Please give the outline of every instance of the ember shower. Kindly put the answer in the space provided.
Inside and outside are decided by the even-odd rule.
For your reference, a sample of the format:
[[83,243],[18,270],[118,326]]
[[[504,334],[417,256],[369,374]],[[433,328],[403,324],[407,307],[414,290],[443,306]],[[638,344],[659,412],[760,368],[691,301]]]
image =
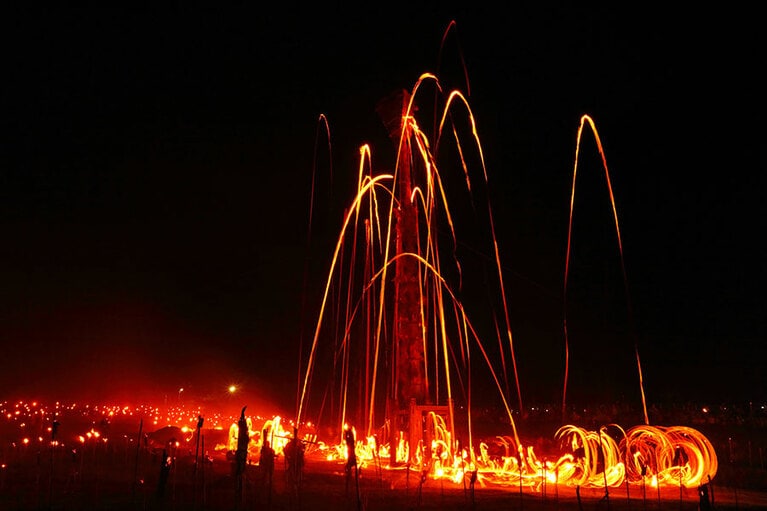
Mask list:
[[[390,468],[405,467],[460,482],[465,478],[536,487],[547,482],[581,486],[617,486],[627,483],[697,486],[716,476],[717,458],[710,441],[691,427],[649,425],[642,390],[645,424],[626,429],[613,423],[592,431],[573,425],[563,425],[554,436],[560,452],[542,455],[523,443],[513,414],[523,408],[523,387],[517,368],[531,361],[517,360],[502,266],[488,191],[488,176],[481,142],[467,96],[460,90],[444,91],[436,74],[423,74],[411,89],[382,100],[377,109],[397,150],[395,168],[379,173],[374,167],[374,150],[368,145],[361,146],[355,194],[347,206],[335,243],[312,336],[300,375],[296,420],[299,425],[311,414],[335,424],[337,432],[346,426],[357,430],[357,460],[388,459]],[[476,441],[474,405],[479,395],[485,397],[492,387],[507,419],[508,432],[497,437],[505,452],[499,456],[490,455],[487,444]],[[579,148],[584,126],[589,126],[597,141],[609,186],[609,174],[594,121],[584,115],[577,135]],[[473,218],[471,222],[456,213],[467,209],[454,201],[470,202]],[[330,141],[328,120],[321,115],[319,126]],[[488,299],[479,306],[476,296],[484,294]],[[641,364],[635,347],[640,386]],[[579,154],[576,150],[573,189]],[[563,408],[567,388],[566,366]],[[471,256],[486,263],[478,266]]]

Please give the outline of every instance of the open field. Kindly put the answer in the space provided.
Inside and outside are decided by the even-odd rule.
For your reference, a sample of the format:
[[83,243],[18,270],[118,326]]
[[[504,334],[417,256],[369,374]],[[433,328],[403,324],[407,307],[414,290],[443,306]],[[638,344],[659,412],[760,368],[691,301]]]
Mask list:
[[[342,463],[308,459],[300,486],[288,485],[284,463],[277,462],[271,486],[258,465],[249,465],[239,494],[231,464],[224,460],[208,464],[195,474],[194,465],[183,459],[170,471],[164,488],[160,484],[160,458],[148,454],[135,472],[132,460],[120,459],[120,455],[102,453],[105,458],[83,468],[80,474],[74,466],[55,466],[54,485],[50,484],[50,465],[48,459],[22,467],[16,467],[4,474],[0,496],[0,509],[9,510],[210,510],[263,509],[286,510],[397,510],[401,509],[448,510],[608,510],[697,510],[701,504],[697,489],[664,488],[659,494],[656,490],[632,486],[627,493],[626,488],[610,488],[606,499],[604,488],[580,489],[580,503],[575,488],[553,486],[537,492],[527,488],[485,486],[478,484],[474,487],[428,479],[422,485],[418,473],[401,471],[378,471],[374,466],[361,470],[357,480],[353,474],[348,481]],[[713,509],[767,509],[767,492],[721,487],[713,485]]]
[[[40,414],[40,406],[25,408],[17,414],[5,406],[0,455],[0,511],[52,510],[230,510],[251,509],[302,510],[505,510],[696,510],[702,507],[698,488],[666,487],[660,490],[635,484],[613,488],[577,488],[554,484],[536,488],[498,485],[480,477],[473,487],[467,478],[461,484],[421,477],[418,471],[401,469],[391,470],[375,465],[362,466],[357,477],[346,478],[343,461],[328,461],[320,451],[309,448],[300,485],[289,484],[283,457],[278,455],[270,482],[259,463],[252,450],[243,478],[236,477],[234,465],[226,450],[215,448],[227,439],[232,417],[209,418],[198,449],[193,440],[170,452],[172,462],[161,480],[163,449],[149,439],[159,426],[130,414],[114,415],[107,425],[91,410],[87,414],[59,411],[56,444],[51,446],[50,413]],[[767,509],[767,474],[762,461],[762,431],[733,428],[711,429],[708,433],[719,454],[719,470],[708,488],[713,509]],[[108,428],[109,440],[90,434]],[[196,452],[204,460],[195,467]],[[27,433],[23,442],[19,432]]]

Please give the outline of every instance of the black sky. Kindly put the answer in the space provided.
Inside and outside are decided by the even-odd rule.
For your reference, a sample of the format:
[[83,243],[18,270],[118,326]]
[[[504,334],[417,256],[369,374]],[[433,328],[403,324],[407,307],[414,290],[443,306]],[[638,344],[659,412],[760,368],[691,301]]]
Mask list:
[[[581,114],[594,118],[606,153],[619,214],[630,299],[652,399],[764,399],[765,303],[763,298],[764,166],[761,137],[760,38],[747,14],[696,13],[696,24],[680,13],[590,11],[567,7],[510,6],[506,11],[475,3],[455,8],[438,1],[411,6],[207,9],[9,9],[3,20],[0,197],[0,336],[5,354],[0,389],[10,397],[26,388],[62,390],[95,379],[97,388],[132,387],[137,374],[150,389],[208,388],[234,380],[281,395],[293,396],[299,339],[312,314],[321,279],[303,280],[306,259],[321,273],[327,253],[307,251],[308,206],[317,118],[325,113],[331,125],[337,205],[327,204],[326,222],[336,221],[352,190],[360,144],[370,142],[382,164],[391,161],[391,149],[374,104],[395,89],[410,89],[423,71],[436,72],[448,87],[467,88],[457,64],[463,56],[470,83],[470,99],[484,147],[512,302],[512,325],[525,369],[525,393],[539,399],[551,399],[559,389],[560,358],[550,359],[552,350],[562,350],[562,287],[575,138]],[[604,179],[594,167],[577,184],[576,211],[606,223],[574,235],[575,278],[598,281],[613,251]],[[593,315],[582,328],[625,307],[624,298],[608,294],[604,303],[584,302]],[[582,334],[573,361],[588,367],[603,335]],[[440,40],[451,19],[457,24],[437,70]],[[595,158],[592,141],[583,158]],[[633,376],[633,366],[617,370]]]

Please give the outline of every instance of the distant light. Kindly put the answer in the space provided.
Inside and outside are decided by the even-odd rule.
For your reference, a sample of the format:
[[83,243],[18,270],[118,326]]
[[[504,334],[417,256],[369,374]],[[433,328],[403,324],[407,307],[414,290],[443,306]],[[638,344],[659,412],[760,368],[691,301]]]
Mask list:
[[230,393],[234,393],[237,389],[235,385],[230,385],[228,389]]

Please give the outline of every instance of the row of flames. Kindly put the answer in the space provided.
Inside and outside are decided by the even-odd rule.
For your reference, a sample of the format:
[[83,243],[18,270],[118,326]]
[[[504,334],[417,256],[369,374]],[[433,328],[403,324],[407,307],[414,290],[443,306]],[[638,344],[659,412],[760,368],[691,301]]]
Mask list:
[[[678,485],[696,487],[713,478],[718,470],[718,461],[713,447],[704,435],[690,427],[637,426],[626,431],[618,425],[611,425],[594,432],[571,424],[560,428],[555,436],[564,454],[554,457],[537,455],[532,446],[525,447],[507,436],[494,437],[496,444],[505,450],[505,455],[491,456],[488,442],[480,442],[478,453],[471,449],[451,450],[450,433],[442,426],[428,450],[421,444],[412,459],[402,433],[395,453],[397,462],[404,465],[411,458],[410,468],[417,467],[435,479],[447,479],[459,484],[467,477],[475,477],[479,483],[514,485],[538,488],[545,484],[557,484],[586,487],[618,487],[626,483],[645,484],[652,487]],[[388,444],[379,444],[376,436],[369,436],[363,441],[357,441],[355,451],[358,463],[363,466],[390,460],[391,449]],[[345,445],[338,444],[326,455],[329,460],[344,459],[348,456]],[[615,439],[609,432],[620,434],[620,440]]]
[[[491,446],[486,442],[479,443],[479,453],[472,449],[454,449],[450,432],[440,417],[434,414],[431,418],[437,427],[429,449],[421,444],[411,457],[402,431],[394,453],[397,466],[418,470],[433,478],[461,483],[466,478],[474,478],[481,484],[515,485],[538,489],[547,484],[560,484],[575,487],[618,487],[628,483],[653,487],[672,486],[697,487],[714,478],[718,469],[718,460],[713,447],[705,436],[693,428],[682,426],[665,427],[644,425],[625,430],[614,423],[594,431],[571,425],[563,426],[554,434],[563,455],[543,456],[535,452],[533,447],[518,444],[510,436],[496,436],[494,442],[505,451],[503,455],[491,455]],[[388,469],[396,468],[390,464],[392,451],[389,443],[379,443],[377,436],[369,436],[354,445],[358,466],[382,465]],[[293,436],[282,427],[281,417],[265,422],[263,431],[252,431],[252,422],[248,419],[249,436],[256,439],[250,446],[256,453],[267,439],[279,456]],[[312,439],[302,438],[317,444],[327,461],[348,460],[347,446],[342,442],[330,447]],[[228,449],[234,451],[237,445],[238,427],[235,422],[230,428]]]

